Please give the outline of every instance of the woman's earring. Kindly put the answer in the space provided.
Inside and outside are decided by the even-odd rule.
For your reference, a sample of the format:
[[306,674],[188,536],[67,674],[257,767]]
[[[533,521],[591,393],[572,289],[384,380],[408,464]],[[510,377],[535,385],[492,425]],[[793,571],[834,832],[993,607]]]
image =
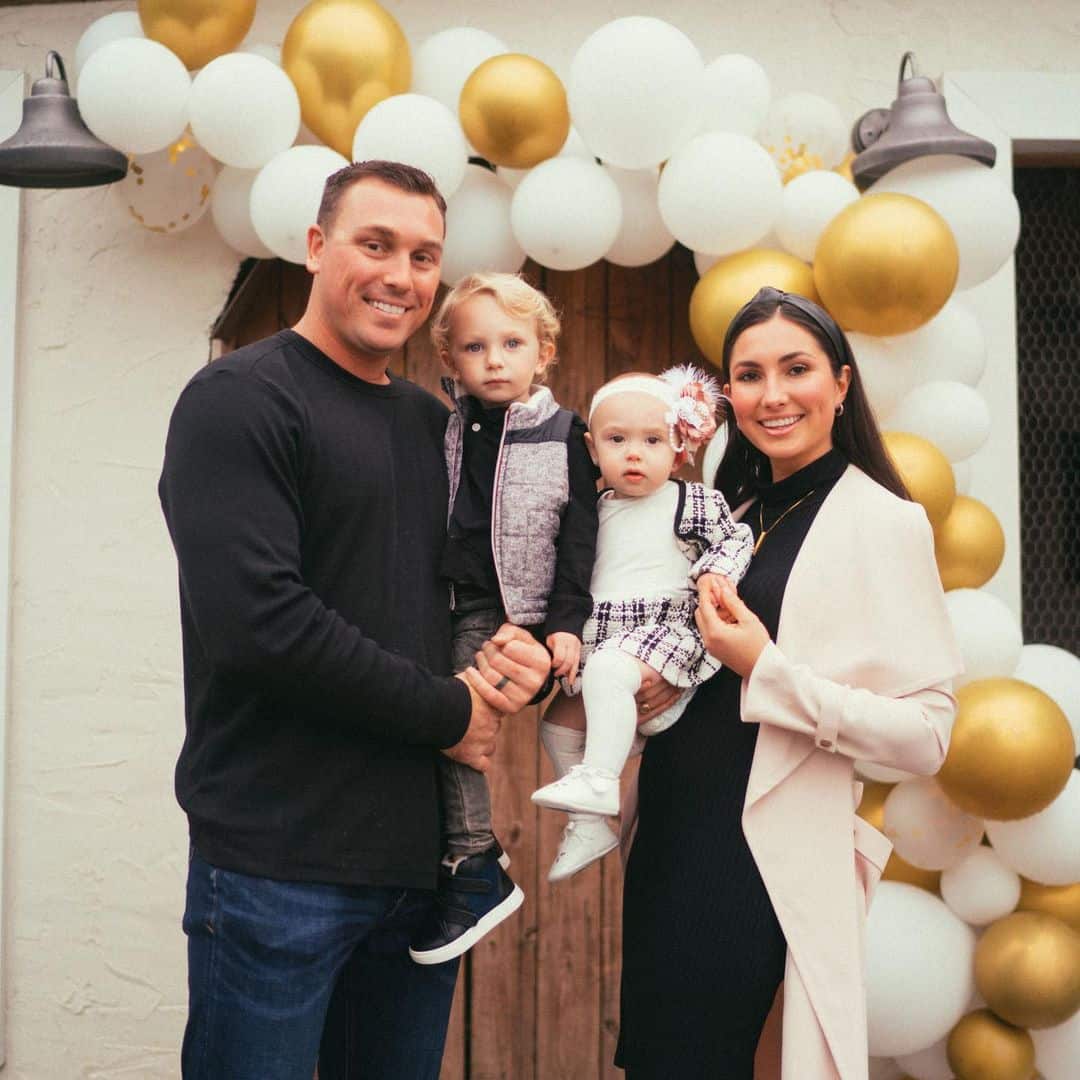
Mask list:
[[838,417],[842,416],[844,411],[844,404],[842,401],[837,407],[835,411],[835,416]]

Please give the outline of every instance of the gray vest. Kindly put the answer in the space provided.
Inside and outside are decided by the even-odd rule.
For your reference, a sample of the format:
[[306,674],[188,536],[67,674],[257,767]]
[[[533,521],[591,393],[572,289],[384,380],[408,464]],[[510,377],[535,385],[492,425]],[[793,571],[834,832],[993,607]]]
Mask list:
[[[569,499],[567,442],[572,428],[573,412],[559,407],[547,387],[538,387],[526,403],[511,403],[507,411],[493,483],[491,540],[494,563],[507,620],[517,625],[531,626],[544,622],[555,579],[557,541],[563,513]],[[447,423],[444,443],[450,488],[448,519],[452,511],[460,480],[464,418],[463,405],[464,391],[451,380],[443,380],[443,388],[456,406]]]

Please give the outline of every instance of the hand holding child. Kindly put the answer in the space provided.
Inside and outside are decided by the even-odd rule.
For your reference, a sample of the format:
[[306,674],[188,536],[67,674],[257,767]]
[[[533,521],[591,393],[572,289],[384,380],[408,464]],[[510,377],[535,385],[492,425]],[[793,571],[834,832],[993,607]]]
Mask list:
[[722,575],[707,573],[698,578],[697,584],[699,605],[708,604],[715,609],[719,618],[726,623],[733,624],[737,621],[729,609],[724,599],[725,587],[731,588],[731,583],[728,578]]
[[581,641],[577,636],[568,632],[558,631],[547,636],[546,644],[551,653],[551,664],[554,675],[567,677],[571,683],[576,679],[579,670],[581,651]]

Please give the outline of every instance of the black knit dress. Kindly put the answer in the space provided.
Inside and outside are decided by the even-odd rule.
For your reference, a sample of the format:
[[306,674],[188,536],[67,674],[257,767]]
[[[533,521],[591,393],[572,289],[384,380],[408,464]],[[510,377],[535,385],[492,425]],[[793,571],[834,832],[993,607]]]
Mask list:
[[[758,728],[739,719],[741,678],[726,668],[700,687],[680,720],[668,730],[648,739],[639,775],[639,821],[627,867],[624,892],[621,1027],[616,1063],[627,1071],[627,1080],[649,1080],[676,1077],[680,1080],[750,1080],[757,1041],[783,974],[787,945],[743,834],[741,817]],[[743,517],[758,537],[762,518],[768,534],[738,589],[743,602],[759,617],[775,641],[785,588],[795,558],[820,506],[848,463],[833,450],[783,481],[760,488],[759,499]],[[773,526],[801,498],[799,506]]]

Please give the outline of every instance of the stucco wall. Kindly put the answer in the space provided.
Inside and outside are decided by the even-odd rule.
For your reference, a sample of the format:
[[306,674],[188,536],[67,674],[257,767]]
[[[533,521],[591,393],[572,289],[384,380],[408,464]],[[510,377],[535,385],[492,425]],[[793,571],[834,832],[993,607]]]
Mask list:
[[[122,220],[107,189],[27,193],[23,200],[18,341],[11,664],[4,869],[4,989],[8,1074],[25,1078],[173,1077],[185,1009],[184,944],[179,928],[186,855],[185,825],[172,797],[172,767],[182,734],[175,568],[155,493],[167,416],[180,387],[206,357],[206,329],[220,307],[237,261],[206,221],[172,239],[139,230]],[[1068,71],[1079,66],[1080,10],[1072,0],[855,0],[728,0],[724,3],[666,0],[665,16],[691,35],[707,58],[729,51],[746,52],[765,64],[777,93],[809,88],[834,100],[849,117],[892,100],[900,52],[913,47],[926,74],[963,69]],[[466,23],[487,29],[565,72],[578,42],[609,18],[661,8],[638,0],[576,0],[560,20],[531,0],[484,0],[451,4],[414,0],[387,4],[415,43],[436,30]],[[93,19],[123,5],[102,4],[0,8],[0,67],[42,75],[45,51],[54,47],[72,62],[78,36]],[[295,0],[262,0],[251,40],[278,42],[301,4]]]

